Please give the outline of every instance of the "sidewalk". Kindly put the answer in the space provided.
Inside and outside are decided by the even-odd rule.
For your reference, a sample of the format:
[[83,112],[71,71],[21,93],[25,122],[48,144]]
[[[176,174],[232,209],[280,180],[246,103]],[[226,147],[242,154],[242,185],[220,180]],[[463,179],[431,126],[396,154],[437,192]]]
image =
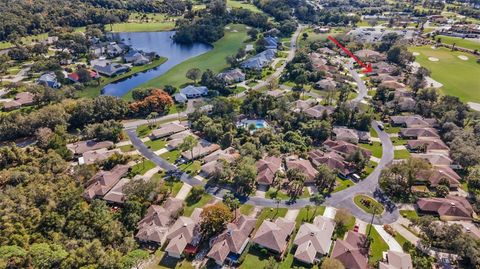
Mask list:
[[299,209],[290,209],[292,210],[288,210],[285,216],[285,219],[293,221],[295,221],[297,216],[298,216],[299,213]]
[[374,227],[382,238],[388,245],[390,250],[401,252],[403,252],[403,250],[399,243],[388,233],[385,230],[382,225],[373,225]]
[[184,183],[182,186],[182,187],[178,193],[177,194],[175,198],[183,200],[185,200],[189,193],[192,188],[192,186],[188,184]]
[[333,207],[331,207],[327,206],[324,212],[323,216],[327,217],[331,219],[334,219],[336,214],[336,209]]

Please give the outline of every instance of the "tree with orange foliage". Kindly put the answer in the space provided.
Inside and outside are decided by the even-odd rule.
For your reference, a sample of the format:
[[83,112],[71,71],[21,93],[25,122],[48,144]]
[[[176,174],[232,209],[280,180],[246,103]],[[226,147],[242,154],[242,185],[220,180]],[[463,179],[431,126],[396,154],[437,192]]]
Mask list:
[[225,204],[221,203],[217,203],[212,205],[206,206],[203,210],[201,214],[202,220],[200,224],[200,229],[204,237],[207,238],[213,236],[222,232],[225,228],[227,223],[233,220],[233,215],[229,208]]
[[160,115],[165,113],[172,104],[173,106],[173,100],[170,95],[163,91],[164,90],[156,89],[152,90],[150,95],[146,97],[142,100],[134,102],[130,104],[130,108],[133,113],[137,115],[144,116],[148,115],[153,112],[159,113]]

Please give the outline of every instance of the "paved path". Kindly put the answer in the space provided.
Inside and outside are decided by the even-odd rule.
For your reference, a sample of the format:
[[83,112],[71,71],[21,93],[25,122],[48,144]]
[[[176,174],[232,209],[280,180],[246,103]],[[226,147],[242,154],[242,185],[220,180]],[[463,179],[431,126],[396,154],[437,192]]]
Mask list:
[[182,188],[180,189],[175,198],[183,200],[185,200],[189,193],[192,188],[192,186],[188,184],[183,184]]
[[368,223],[357,218],[355,222],[355,225],[359,226],[358,227],[358,232],[362,234],[366,234],[366,230],[367,230]]
[[300,210],[298,209],[290,209],[292,210],[288,210],[285,216],[285,219],[293,221],[295,221],[298,215]]
[[351,100],[351,102],[356,103],[361,102],[368,94],[368,90],[364,82],[359,75],[353,68],[353,65],[351,61],[348,65],[347,63],[347,68],[355,81],[357,85],[358,89],[358,94],[355,98]]
[[323,216],[333,219],[335,218],[336,212],[336,208],[327,206],[324,212]]
[[401,252],[403,252],[403,250],[399,243],[387,232],[385,230],[382,225],[374,225],[374,227],[382,238],[388,245],[389,246],[389,250]]
[[407,240],[416,246],[420,241],[420,238],[419,238],[404,227],[398,222],[396,222],[391,224],[392,228],[394,229]]

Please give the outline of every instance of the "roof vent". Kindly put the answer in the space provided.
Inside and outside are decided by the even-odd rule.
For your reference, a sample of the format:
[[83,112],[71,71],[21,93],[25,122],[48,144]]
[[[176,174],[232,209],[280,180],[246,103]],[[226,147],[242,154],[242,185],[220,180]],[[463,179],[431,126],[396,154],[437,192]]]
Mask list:
[[454,202],[452,202],[449,204],[453,207],[455,207],[456,206]]
[[310,232],[310,235],[313,236],[315,235],[315,232],[311,231],[313,232]]
[[183,227],[187,227],[187,224],[185,223],[184,222]]

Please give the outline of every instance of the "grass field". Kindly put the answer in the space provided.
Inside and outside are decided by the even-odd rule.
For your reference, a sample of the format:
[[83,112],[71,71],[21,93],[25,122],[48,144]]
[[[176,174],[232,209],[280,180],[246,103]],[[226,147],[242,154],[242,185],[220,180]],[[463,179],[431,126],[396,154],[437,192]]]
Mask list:
[[[21,44],[29,44],[47,39],[48,37],[48,33],[41,33],[43,34],[32,35],[24,37],[23,36],[20,40]],[[15,45],[9,42],[0,42],[0,49],[6,49],[14,46]],[[77,32],[83,32],[85,31],[85,27],[78,27],[74,29]]]
[[[413,52],[417,52],[421,54],[416,57],[416,61],[431,71],[432,78],[443,84],[442,91],[443,93],[459,97],[463,101],[480,102],[480,85],[478,77],[480,73],[480,64],[476,63],[476,58],[472,55],[456,51],[453,52],[445,48],[439,48],[435,49],[425,46],[420,47],[411,47],[409,50]],[[465,55],[469,59],[465,61],[458,58],[459,55]],[[428,60],[429,57],[434,57],[439,59],[439,61],[435,62]]]
[[262,224],[265,219],[271,219],[271,220],[275,219],[279,217],[284,217],[286,214],[288,210],[287,208],[263,208],[259,215],[257,219],[256,226],[256,230]]
[[248,215],[249,215],[253,212],[254,208],[254,206],[250,204],[245,204],[241,205],[239,209],[241,214]]
[[208,194],[203,194],[199,201],[198,201],[195,203],[190,203],[188,200],[188,196],[186,206],[184,210],[184,215],[188,217],[192,214],[194,209],[197,208],[203,208],[208,202],[212,200],[213,196],[212,196]]
[[142,175],[146,173],[149,170],[155,167],[156,165],[152,161],[148,160],[144,160],[144,161],[137,164],[133,166],[130,173],[133,175],[138,175],[136,174]]
[[225,60],[227,56],[235,54],[240,47],[244,47],[247,37],[245,25],[234,24],[236,25],[229,25],[230,29],[225,31],[225,36],[221,39],[213,44],[214,48],[210,51],[206,53],[188,60],[174,67],[164,74],[141,85],[140,88],[160,87],[160,88],[166,85],[173,85],[178,87],[191,81],[185,77],[186,72],[193,67],[199,68],[203,71],[210,69],[215,72],[218,72],[228,67],[226,60]]
[[435,39],[440,38],[442,43],[452,45],[454,43],[459,47],[475,50],[480,50],[480,42],[477,42],[470,40],[457,37],[447,36],[440,35],[435,37],[437,38]]
[[[364,211],[370,214],[373,214],[374,208],[374,207],[378,207],[376,208],[380,209],[375,212],[377,214],[381,214],[384,210],[384,206],[374,199],[366,195],[359,194],[361,195],[356,195],[354,198],[354,203],[360,208]],[[362,201],[368,201],[370,204],[370,206],[365,205]]]
[[351,180],[349,179],[343,179],[337,176],[336,185],[333,191],[333,193],[341,191],[350,187],[356,184]]
[[394,153],[394,159],[406,159],[410,157],[410,152],[408,150],[404,149],[402,150],[395,150]]
[[376,230],[376,229],[369,224],[367,228],[367,232],[371,227],[370,239],[371,237],[372,241],[370,245],[370,254],[369,263],[371,264],[375,264],[380,260],[383,258],[383,253],[384,251],[388,251],[389,247],[387,243],[383,240],[379,233]]
[[162,139],[156,139],[158,140],[153,140],[147,141],[144,143],[147,147],[153,151],[156,151],[161,149],[165,147],[167,143],[167,141]]
[[371,151],[373,156],[379,158],[381,158],[383,151],[382,146],[380,142],[373,142],[372,145],[368,144],[359,144],[360,147],[368,150]]
[[249,10],[253,12],[263,12],[255,6],[255,5],[241,1],[233,0],[227,0],[227,6],[231,8],[241,8]]

